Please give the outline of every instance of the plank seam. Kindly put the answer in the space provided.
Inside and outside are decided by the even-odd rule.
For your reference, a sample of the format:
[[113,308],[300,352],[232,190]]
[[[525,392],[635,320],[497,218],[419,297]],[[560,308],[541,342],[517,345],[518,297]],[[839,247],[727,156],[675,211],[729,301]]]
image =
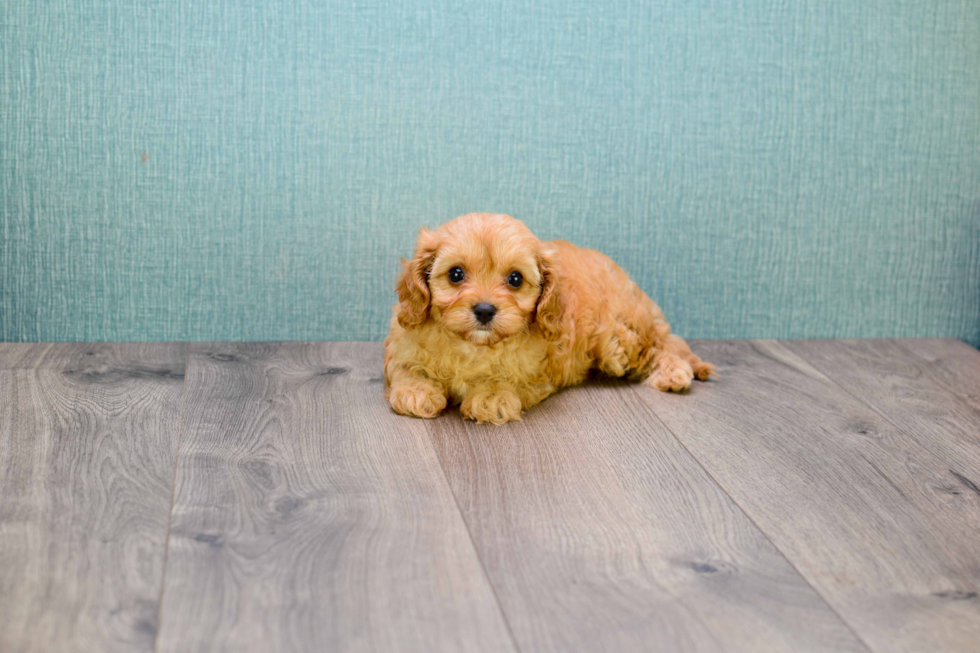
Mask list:
[[[643,407],[655,420],[661,424],[704,472],[715,486],[729,498],[734,505],[770,544],[773,548],[824,603],[828,608],[855,637],[858,642],[870,653],[875,653],[875,649],[870,646],[844,617],[810,581],[783,551],[748,513],[742,506],[725,488],[664,421],[656,413],[641,396],[640,403]],[[630,390],[639,396],[640,390],[635,386],[631,386]]]
[[433,436],[429,424],[425,423],[426,442],[437,463],[446,488],[451,496],[465,530],[475,557],[480,566],[481,572],[493,596],[509,637],[516,652],[521,653],[521,649],[514,634],[495,587],[486,568],[483,560],[477,547],[468,522],[464,515],[456,495],[448,478],[447,472],[433,442]]
[[173,513],[176,493],[176,484],[183,428],[183,419],[188,383],[188,375],[191,352],[194,343],[187,343],[187,354],[185,358],[184,377],[182,388],[181,404],[178,425],[177,441],[174,452],[174,464],[170,508],[168,514],[168,522],[166,531],[164,556],[160,590],[158,600],[158,606],[153,648],[154,653],[157,653],[162,622],[162,611],[165,587]]
[[[896,347],[921,363],[923,372],[927,375],[930,381],[940,387],[947,386],[942,378],[933,371],[935,365],[912,348],[906,345],[903,339],[892,340]],[[948,392],[959,405],[973,412],[977,411],[970,399],[963,397],[960,393],[953,391]],[[980,351],[973,347],[968,343],[956,338],[941,339],[965,345],[971,350],[971,353],[966,355],[980,364]],[[973,355],[978,353],[978,357]]]
[[[959,462],[933,450],[921,443],[919,438],[913,434],[916,429],[904,427],[895,421],[887,414],[865,399],[863,394],[851,391],[841,385],[827,372],[820,366],[819,362],[811,359],[804,353],[789,348],[780,341],[773,341],[781,348],[798,357],[819,372],[824,379],[835,388],[848,396],[853,398],[893,428],[897,434],[914,443],[932,458],[940,469],[944,467],[955,477],[961,478],[959,473],[952,468],[962,469]],[[887,339],[908,356],[919,361],[923,372],[931,383],[940,387],[944,384],[929,368],[930,362],[909,348],[904,346],[898,339]],[[963,408],[972,412],[976,410],[970,403],[954,392],[948,394],[951,401]],[[875,469],[893,488],[894,484],[877,469]],[[916,510],[921,512],[920,508],[913,506]],[[904,499],[904,494],[899,490]],[[959,339],[950,338],[955,341]]]
[[[913,443],[932,458],[940,471],[943,467],[963,485],[972,490],[976,491],[971,480],[955,470],[963,470],[962,463],[955,458],[936,451],[922,443],[915,427],[905,427],[892,419],[883,411],[865,399],[863,393],[849,390],[838,383],[829,373],[824,371],[819,362],[808,357],[804,352],[800,352],[783,345],[781,341],[774,341],[782,348],[798,357],[819,372],[833,386],[865,407],[893,428],[896,434]],[[927,381],[939,387],[943,387],[943,381],[932,372],[929,361],[902,343],[900,339],[886,339],[909,357],[919,361],[923,373]],[[947,392],[950,401],[971,412],[977,412],[971,403],[955,392]],[[873,464],[868,461],[877,473],[889,483],[904,499],[908,500],[904,493]],[[909,502],[909,506],[921,514],[922,509]],[[956,338],[940,339],[957,342],[964,342]],[[947,435],[941,428],[940,432]]]

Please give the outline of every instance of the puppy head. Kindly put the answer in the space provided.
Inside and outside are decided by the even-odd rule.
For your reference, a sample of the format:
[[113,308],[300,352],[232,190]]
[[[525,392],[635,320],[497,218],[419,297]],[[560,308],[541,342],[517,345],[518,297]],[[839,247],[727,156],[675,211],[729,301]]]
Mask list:
[[551,257],[546,247],[520,221],[505,215],[469,214],[450,221],[434,232],[424,228],[420,231],[413,260],[404,262],[405,270],[396,286],[400,301],[398,320],[403,328],[412,328],[428,320],[433,320],[458,337],[477,344],[491,345],[528,329],[536,320],[546,338],[557,337],[558,315],[560,308]]

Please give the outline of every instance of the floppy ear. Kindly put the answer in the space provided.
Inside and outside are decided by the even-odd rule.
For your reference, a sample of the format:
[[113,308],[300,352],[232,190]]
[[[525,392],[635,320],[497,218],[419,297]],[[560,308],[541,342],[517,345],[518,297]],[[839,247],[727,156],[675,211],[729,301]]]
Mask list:
[[551,251],[540,251],[538,258],[538,263],[541,276],[541,292],[536,307],[535,320],[545,338],[549,340],[557,340],[561,334],[561,325],[563,306],[561,301],[559,284]]
[[419,325],[428,318],[431,295],[428,284],[428,276],[438,248],[439,239],[436,233],[423,227],[419,232],[414,255],[411,261],[401,260],[405,269],[400,276],[396,286],[396,292],[400,300],[398,318],[399,324],[406,329]]

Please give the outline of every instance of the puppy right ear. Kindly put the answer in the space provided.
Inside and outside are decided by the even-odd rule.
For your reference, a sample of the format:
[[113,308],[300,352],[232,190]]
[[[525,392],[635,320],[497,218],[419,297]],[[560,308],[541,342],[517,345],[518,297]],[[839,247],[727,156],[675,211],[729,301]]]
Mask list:
[[419,233],[412,261],[401,260],[404,268],[397,282],[396,289],[400,302],[398,316],[398,323],[405,329],[417,326],[428,318],[431,297],[428,282],[428,276],[438,249],[439,239],[435,232],[422,227]]

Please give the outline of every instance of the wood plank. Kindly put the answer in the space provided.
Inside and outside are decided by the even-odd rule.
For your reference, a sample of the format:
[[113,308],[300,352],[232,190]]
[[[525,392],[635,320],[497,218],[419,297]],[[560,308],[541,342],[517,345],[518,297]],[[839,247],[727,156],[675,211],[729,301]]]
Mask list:
[[[960,341],[948,340],[898,341],[894,340],[813,340],[785,341],[782,345],[802,357],[833,380],[836,384],[873,409],[946,464],[948,482],[940,486],[954,498],[980,484],[980,405],[972,405],[971,395],[980,392],[980,354]],[[965,352],[957,343],[969,350]]]
[[898,340],[899,344],[916,357],[926,362],[930,375],[950,393],[958,397],[975,409],[980,410],[980,351],[961,340],[950,338],[942,339]]
[[[151,368],[156,367],[168,368],[174,365],[183,365],[185,361],[172,359],[176,355],[183,355],[188,345],[177,343],[136,343],[104,342],[96,343],[62,342],[60,343],[0,343],[0,369],[55,369],[62,370],[74,365],[83,364],[92,369],[102,366],[143,364]],[[132,358],[135,351],[143,358],[137,360]]]
[[38,352],[49,345],[46,343],[16,343],[2,342],[0,345],[0,370],[7,369],[29,368],[33,367],[32,362],[38,357]]
[[775,341],[709,341],[694,344],[696,352],[718,365],[721,380],[699,386],[686,397],[633,389],[871,648],[881,651],[975,651],[980,641],[980,551],[975,547],[980,530],[980,501],[952,497],[941,489],[948,485],[949,472],[944,461],[848,393],[800,357]]
[[379,343],[289,344],[209,345],[194,348],[188,368],[188,384],[158,647],[160,651],[510,651],[514,646],[421,422],[394,415],[382,396],[382,351]]
[[18,368],[0,370],[0,651],[152,651],[156,630],[187,347],[183,344],[117,345],[88,356],[88,345],[60,345],[56,356],[51,347],[18,347],[19,353],[49,351],[45,358],[17,359]]
[[866,650],[854,635],[624,384],[612,383],[575,388],[556,395],[526,414],[522,422],[497,427],[464,422],[456,411],[428,423],[441,461],[521,651],[819,651]]

